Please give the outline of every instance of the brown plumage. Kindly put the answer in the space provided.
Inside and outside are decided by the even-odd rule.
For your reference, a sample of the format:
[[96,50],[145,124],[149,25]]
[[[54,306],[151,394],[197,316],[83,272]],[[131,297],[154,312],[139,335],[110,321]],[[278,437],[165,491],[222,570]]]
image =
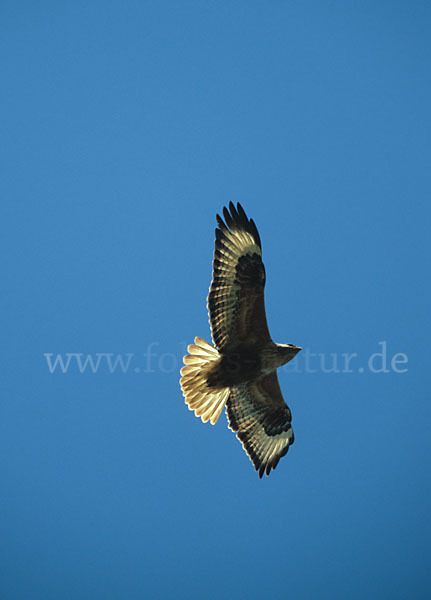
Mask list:
[[183,358],[186,366],[181,369],[181,387],[187,404],[203,422],[215,424],[226,404],[229,427],[234,431],[261,477],[276,467],[281,457],[285,455],[294,440],[290,411],[283,399],[275,369],[290,361],[301,348],[288,344],[275,344],[271,339],[267,325],[264,301],[265,271],[263,263],[260,237],[253,220],[248,218],[240,204],[235,207],[232,202],[223,211],[224,221],[218,214],[213,265],[213,275],[208,298],[208,310],[214,347],[200,338],[195,338],[195,343],[188,346],[188,355]]

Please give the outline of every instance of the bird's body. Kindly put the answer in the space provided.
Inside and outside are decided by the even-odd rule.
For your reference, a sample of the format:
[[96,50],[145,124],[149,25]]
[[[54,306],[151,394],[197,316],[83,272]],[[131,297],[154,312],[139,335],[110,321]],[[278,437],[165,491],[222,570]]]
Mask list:
[[181,371],[182,377],[180,382],[186,402],[191,410],[205,422],[215,424],[226,404],[230,429],[235,431],[260,476],[275,468],[280,458],[286,454],[294,439],[290,411],[283,399],[275,370],[291,360],[301,348],[290,344],[276,344],[271,339],[266,320],[264,300],[265,270],[262,261],[260,237],[253,221],[248,219],[240,204],[236,207],[230,202],[229,210],[223,209],[224,222],[217,214],[218,223],[213,264],[213,277],[208,298],[208,308],[214,347],[199,338],[187,348],[190,354],[184,357],[185,366]]
[[219,388],[238,385],[260,379],[262,376],[267,375],[282,366],[294,357],[297,351],[293,351],[291,347],[276,344],[270,340],[264,345],[257,345],[249,346],[243,343],[237,345],[227,351],[221,353],[219,361],[212,367],[207,376],[207,383],[210,387]]

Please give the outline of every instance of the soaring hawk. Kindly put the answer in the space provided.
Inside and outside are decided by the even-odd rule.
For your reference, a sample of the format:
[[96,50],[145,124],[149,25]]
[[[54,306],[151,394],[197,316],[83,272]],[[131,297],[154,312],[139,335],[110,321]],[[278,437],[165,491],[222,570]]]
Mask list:
[[231,201],[228,208],[223,208],[224,221],[218,214],[213,265],[213,275],[208,298],[209,319],[214,346],[198,337],[188,347],[189,354],[184,357],[185,366],[181,369],[181,388],[187,404],[203,422],[216,423],[225,406],[230,427],[237,435],[260,477],[274,469],[293,443],[294,436],[291,424],[291,413],[282,396],[277,376],[276,369],[291,360],[302,349],[292,344],[277,344],[272,341],[267,324],[264,302],[265,270],[263,263],[260,237],[254,222],[246,216],[242,206],[238,203],[236,208]]

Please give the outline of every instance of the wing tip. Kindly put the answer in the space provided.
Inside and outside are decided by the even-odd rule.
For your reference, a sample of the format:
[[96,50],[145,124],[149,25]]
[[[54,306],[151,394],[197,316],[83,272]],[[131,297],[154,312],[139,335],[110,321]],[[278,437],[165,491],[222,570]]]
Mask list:
[[269,476],[272,470],[275,470],[281,458],[287,454],[290,447],[294,441],[294,436],[292,428],[290,427],[291,434],[287,439],[287,444],[277,452],[277,454],[269,459],[267,458],[260,458],[250,442],[249,437],[249,431],[241,431],[233,416],[233,412],[228,400],[226,407],[226,412],[228,419],[230,429],[236,433],[236,437],[242,444],[243,448],[253,465],[255,470],[258,474],[259,478],[262,479],[263,475]]
[[[220,239],[223,233],[223,231],[236,229],[248,232],[254,239],[261,250],[261,240],[256,226],[252,218],[249,219],[242,205],[238,201],[236,207],[232,201],[230,201],[228,206],[224,206],[222,210],[223,218],[217,212],[216,219],[218,228],[216,231],[216,239]],[[217,231],[221,232],[217,235]]]

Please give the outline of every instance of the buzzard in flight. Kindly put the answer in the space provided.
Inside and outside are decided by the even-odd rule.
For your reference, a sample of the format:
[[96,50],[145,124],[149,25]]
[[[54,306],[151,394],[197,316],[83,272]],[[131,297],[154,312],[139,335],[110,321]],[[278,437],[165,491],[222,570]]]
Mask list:
[[295,439],[291,425],[291,413],[282,396],[277,376],[276,369],[291,360],[302,349],[292,344],[277,344],[272,341],[267,325],[264,302],[265,269],[262,260],[261,242],[255,223],[247,217],[241,205],[234,206],[232,202],[223,211],[224,221],[218,214],[213,265],[213,275],[208,298],[209,319],[214,346],[198,337],[188,347],[189,354],[184,357],[185,366],[181,369],[181,388],[187,404],[203,422],[216,423],[225,406],[230,427],[237,435],[260,477],[274,469]]

